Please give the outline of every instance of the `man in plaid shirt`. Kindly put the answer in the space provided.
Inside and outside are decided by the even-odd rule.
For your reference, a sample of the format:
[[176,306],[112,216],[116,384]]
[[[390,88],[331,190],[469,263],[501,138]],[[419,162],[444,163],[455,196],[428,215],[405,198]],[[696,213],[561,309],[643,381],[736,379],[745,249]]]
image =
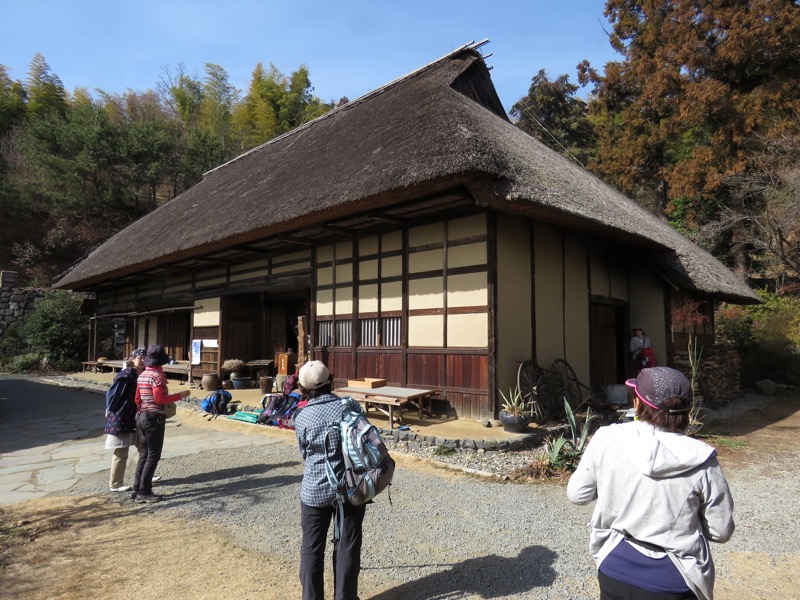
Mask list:
[[[299,372],[300,391],[310,402],[297,415],[295,422],[296,435],[305,466],[300,494],[302,539],[300,563],[300,577],[303,590],[302,600],[324,600],[324,559],[326,536],[335,511],[336,493],[328,480],[325,459],[329,461],[338,479],[342,477],[345,468],[339,427],[329,429],[330,425],[341,421],[342,405],[339,397],[331,393],[331,379],[329,371],[321,361],[311,361],[304,364]],[[333,559],[335,600],[358,600],[357,592],[362,540],[362,525],[366,506],[354,506],[345,502],[341,536],[334,544]],[[328,439],[326,452],[326,434]]]

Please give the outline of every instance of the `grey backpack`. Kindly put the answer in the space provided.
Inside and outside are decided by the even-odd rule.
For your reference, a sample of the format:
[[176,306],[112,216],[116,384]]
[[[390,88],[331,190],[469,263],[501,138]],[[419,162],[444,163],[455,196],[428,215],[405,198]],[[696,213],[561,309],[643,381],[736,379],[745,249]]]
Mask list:
[[[330,455],[329,441],[332,429],[340,430],[345,469],[342,477],[338,479],[330,462],[326,460],[326,470],[329,483],[337,493],[338,503],[337,515],[340,515],[344,502],[358,507],[371,501],[374,497],[390,486],[395,469],[395,462],[390,455],[377,428],[369,422],[358,402],[349,397],[340,398],[342,406],[342,415],[340,420],[331,424],[325,438],[326,455]],[[340,532],[338,527],[335,531],[335,540]]]

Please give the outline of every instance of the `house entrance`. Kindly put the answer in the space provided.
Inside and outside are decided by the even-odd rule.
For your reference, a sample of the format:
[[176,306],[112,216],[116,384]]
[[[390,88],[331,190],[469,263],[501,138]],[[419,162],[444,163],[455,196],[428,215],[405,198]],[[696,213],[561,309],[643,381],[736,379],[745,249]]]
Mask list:
[[605,385],[622,383],[625,381],[626,347],[627,342],[625,322],[626,306],[607,302],[592,302],[590,308],[590,370],[591,386],[593,390],[599,390]]
[[276,354],[290,351],[296,354],[298,350],[297,327],[298,317],[309,315],[309,291],[274,295],[262,293],[243,294],[227,298],[225,302],[221,344],[226,358],[238,358],[247,362],[254,360],[274,359]]

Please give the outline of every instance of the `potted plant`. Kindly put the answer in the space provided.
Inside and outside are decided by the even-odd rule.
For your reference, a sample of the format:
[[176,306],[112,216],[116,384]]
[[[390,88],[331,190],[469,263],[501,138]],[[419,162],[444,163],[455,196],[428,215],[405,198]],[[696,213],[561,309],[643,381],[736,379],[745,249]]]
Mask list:
[[250,377],[243,374],[243,371],[246,366],[245,362],[239,359],[228,359],[223,362],[221,369],[227,374],[235,389],[243,389],[249,387],[250,381]]
[[499,419],[503,425],[504,430],[511,433],[521,433],[526,430],[531,420],[531,415],[526,409],[526,403],[519,389],[513,390],[509,388],[509,394],[507,395],[500,391],[503,402],[499,415]]

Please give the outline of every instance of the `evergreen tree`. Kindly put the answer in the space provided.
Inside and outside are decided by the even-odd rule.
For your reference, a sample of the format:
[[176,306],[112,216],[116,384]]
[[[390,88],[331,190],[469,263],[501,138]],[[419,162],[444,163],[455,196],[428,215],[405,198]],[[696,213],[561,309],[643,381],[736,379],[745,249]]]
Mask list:
[[587,116],[586,103],[575,95],[579,85],[569,83],[568,76],[564,74],[552,81],[548,79],[545,71],[541,70],[533,78],[527,95],[514,104],[510,112],[511,116],[517,118],[516,125],[552,149],[573,159],[585,167],[595,142],[592,126]]
[[748,158],[760,142],[793,133],[794,116],[800,113],[800,9],[797,2],[786,0],[701,1],[697,0],[608,0],[605,13],[613,26],[611,44],[623,56],[622,60],[606,64],[602,75],[585,62],[578,66],[580,82],[594,84],[594,98],[589,107],[600,138],[592,170],[663,214],[680,212],[687,232],[697,232],[706,223],[718,221],[726,210],[734,210],[743,218],[731,220],[732,228],[718,227],[717,247],[731,250],[731,257],[742,277],[747,271],[752,230],[748,225],[749,216],[762,209],[763,198],[756,197],[740,203],[732,188],[737,178],[755,168]]

